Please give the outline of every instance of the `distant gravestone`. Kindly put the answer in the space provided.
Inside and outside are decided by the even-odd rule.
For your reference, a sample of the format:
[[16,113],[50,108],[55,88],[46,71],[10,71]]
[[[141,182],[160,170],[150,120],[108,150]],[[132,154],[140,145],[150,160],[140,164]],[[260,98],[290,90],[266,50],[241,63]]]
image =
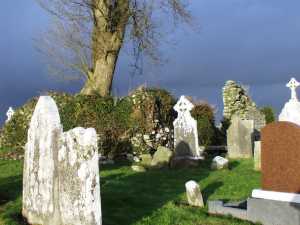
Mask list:
[[286,103],[279,116],[279,121],[283,121],[292,122],[296,124],[300,125],[300,103],[298,100],[296,90],[297,88],[300,84],[295,78],[292,78],[288,84],[286,86],[291,89],[291,99]]
[[189,181],[185,183],[187,199],[189,204],[189,205],[199,207],[204,207],[204,204],[202,194],[200,188],[200,186],[194,181]]
[[254,169],[258,171],[262,170],[261,169],[261,141],[255,141],[254,146]]
[[267,125],[262,131],[262,178],[262,186],[264,190],[281,192],[285,192],[300,193],[300,132],[300,128],[298,125],[288,122],[278,122]]
[[15,113],[15,112],[12,107],[9,107],[9,108],[6,114],[7,118],[5,122],[6,123],[8,123],[12,118]]
[[97,139],[96,131],[92,128],[88,129],[76,128],[64,134],[57,107],[53,99],[48,96],[41,96],[38,102],[31,120],[28,132],[28,141],[26,145],[25,152],[23,178],[23,203],[22,214],[30,224],[57,225],[75,225],[79,224],[86,225],[101,225],[101,209],[99,177]]
[[201,158],[201,151],[199,147],[198,141],[198,137],[197,122],[191,115],[190,111],[192,110],[194,106],[185,96],[181,96],[174,108],[178,115],[176,119],[173,123],[174,127],[174,139],[175,157]]
[[229,158],[249,158],[253,157],[253,145],[254,125],[254,121],[252,120],[243,120],[238,117],[239,116],[234,115],[232,118],[230,127],[227,131],[227,138],[228,154]]

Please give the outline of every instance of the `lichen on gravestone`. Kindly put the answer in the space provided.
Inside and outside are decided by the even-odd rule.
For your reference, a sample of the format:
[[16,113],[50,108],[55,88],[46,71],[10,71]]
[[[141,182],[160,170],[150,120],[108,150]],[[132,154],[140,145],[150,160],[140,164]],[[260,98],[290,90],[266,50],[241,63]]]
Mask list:
[[92,128],[87,129],[81,128],[76,128],[64,134],[57,107],[53,99],[48,96],[41,96],[38,102],[31,120],[25,152],[23,179],[23,204],[22,213],[30,224],[57,225],[101,225],[101,209],[98,160],[97,139],[96,131]]

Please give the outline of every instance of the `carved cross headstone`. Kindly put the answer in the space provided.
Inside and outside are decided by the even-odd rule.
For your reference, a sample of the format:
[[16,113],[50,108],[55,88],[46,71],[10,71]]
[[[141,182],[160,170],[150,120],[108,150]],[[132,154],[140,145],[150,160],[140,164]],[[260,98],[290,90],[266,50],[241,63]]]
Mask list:
[[5,122],[8,123],[11,119],[13,116],[15,112],[12,107],[9,107],[9,108],[6,114],[7,118]]
[[291,89],[291,100],[296,101],[298,101],[296,90],[300,85],[300,83],[294,78],[292,78],[286,86]]
[[198,138],[197,121],[192,117],[190,112],[194,106],[185,96],[181,96],[179,100],[175,106],[174,105],[174,110],[177,111],[178,115],[177,119],[173,122],[174,128],[174,138],[175,156],[182,157],[200,158],[201,154],[200,149],[198,143]]
[[294,78],[292,78],[286,86],[291,89],[291,99],[286,103],[279,116],[279,121],[286,121],[294,123],[299,125],[300,127],[300,103],[298,100],[296,90],[300,85],[300,83]]

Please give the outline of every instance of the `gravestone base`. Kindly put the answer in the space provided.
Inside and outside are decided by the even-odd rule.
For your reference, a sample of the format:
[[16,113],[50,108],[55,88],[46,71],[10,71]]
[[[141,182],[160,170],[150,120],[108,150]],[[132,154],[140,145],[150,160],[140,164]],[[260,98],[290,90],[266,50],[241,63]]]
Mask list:
[[198,167],[200,164],[204,159],[204,157],[175,157],[171,160],[170,165],[170,167],[173,169],[189,168]]
[[264,225],[300,225],[300,194],[277,192],[270,191],[254,190],[252,193],[252,197],[246,201],[238,203],[223,203],[223,201],[208,201],[208,210],[210,214],[219,215],[227,215],[244,220],[247,220],[256,223],[260,223]]

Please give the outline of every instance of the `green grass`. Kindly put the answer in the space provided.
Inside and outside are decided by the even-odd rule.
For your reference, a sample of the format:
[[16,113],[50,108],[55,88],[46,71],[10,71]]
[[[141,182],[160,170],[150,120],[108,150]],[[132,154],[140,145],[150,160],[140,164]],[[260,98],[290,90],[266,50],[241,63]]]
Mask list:
[[[188,206],[186,200],[184,183],[189,180],[194,180],[200,183],[205,203],[208,199],[238,200],[246,199],[250,194],[253,189],[260,186],[260,174],[253,171],[253,162],[249,160],[232,161],[230,165],[230,170],[218,171],[210,171],[208,168],[208,163],[204,163],[200,168],[180,170],[168,170],[148,171],[144,173],[134,173],[128,165],[108,166],[101,169],[101,190],[103,221],[103,225],[210,225],[235,225],[239,224],[244,225],[251,223],[227,217],[210,216],[207,212],[207,208],[201,209]],[[0,224],[14,225],[25,224],[22,220],[21,213],[21,190],[22,182],[21,178],[22,170],[22,163],[17,161],[0,161]]]

